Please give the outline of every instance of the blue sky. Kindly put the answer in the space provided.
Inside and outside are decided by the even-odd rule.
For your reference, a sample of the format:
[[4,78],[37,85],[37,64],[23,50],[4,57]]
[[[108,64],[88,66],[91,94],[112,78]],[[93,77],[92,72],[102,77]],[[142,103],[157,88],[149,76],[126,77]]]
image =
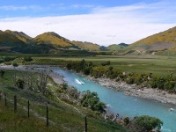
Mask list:
[[83,0],[1,0],[0,3],[0,14],[1,18],[4,17],[15,17],[30,16],[34,17],[43,16],[53,16],[70,15],[81,14],[90,13],[92,9],[93,8],[104,7],[109,7],[122,6],[135,4],[140,3],[153,3],[159,1],[157,0],[142,0],[144,1],[138,0],[87,0],[89,1]]
[[91,41],[102,45],[106,45],[123,42],[132,43],[142,38],[155,33],[160,32],[169,28],[176,26],[176,1],[174,0],[108,0],[90,0],[88,1],[82,0],[20,0],[0,0],[0,30],[5,30],[9,29],[11,30],[22,31],[33,37],[43,32],[53,31],[71,40]]

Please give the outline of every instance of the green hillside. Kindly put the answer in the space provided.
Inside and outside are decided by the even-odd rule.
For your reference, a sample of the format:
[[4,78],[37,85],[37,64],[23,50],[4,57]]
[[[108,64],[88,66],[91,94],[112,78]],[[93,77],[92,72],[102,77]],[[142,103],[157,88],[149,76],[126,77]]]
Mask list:
[[123,50],[127,48],[128,46],[128,44],[122,43],[118,44],[114,44],[110,45],[106,48],[108,48],[108,50],[113,51]]

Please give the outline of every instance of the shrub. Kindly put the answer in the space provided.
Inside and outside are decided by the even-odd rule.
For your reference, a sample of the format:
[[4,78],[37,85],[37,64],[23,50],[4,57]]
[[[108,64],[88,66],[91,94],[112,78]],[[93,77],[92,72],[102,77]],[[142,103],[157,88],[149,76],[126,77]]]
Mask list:
[[16,82],[16,86],[21,89],[24,89],[24,84],[25,84],[24,80],[20,79],[19,78]]
[[131,122],[130,121],[129,117],[125,117],[127,118],[124,118],[124,122],[126,126],[127,125]]
[[101,65],[104,66],[110,65],[110,61],[105,61],[107,62],[102,62]]
[[27,56],[29,57],[24,57],[24,61],[25,61],[29,62],[33,60],[32,57],[31,57]]
[[12,67],[18,67],[18,64],[16,63],[11,64],[14,66]]
[[161,127],[163,124],[163,123],[160,119],[153,117],[149,117],[151,116],[143,115],[145,116],[140,116],[133,119],[132,122],[133,129],[137,132],[148,132],[153,130],[154,129],[158,131],[160,131]]
[[3,71],[2,69],[0,72],[0,77],[3,78],[5,73],[4,69]]
[[105,112],[105,104],[99,100],[99,98],[96,92],[94,92],[86,91],[86,93],[85,91],[81,100],[81,102],[82,106],[87,107],[93,110],[94,111],[98,111],[102,113]]
[[67,83],[63,83],[62,85],[62,89],[66,90],[68,88],[68,84]]

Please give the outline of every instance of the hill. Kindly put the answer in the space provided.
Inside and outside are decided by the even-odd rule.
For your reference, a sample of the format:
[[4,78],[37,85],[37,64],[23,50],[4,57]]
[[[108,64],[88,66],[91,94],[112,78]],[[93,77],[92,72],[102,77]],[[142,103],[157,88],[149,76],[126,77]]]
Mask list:
[[128,47],[128,44],[122,43],[118,44],[114,44],[110,45],[106,48],[108,48],[108,50],[113,51],[123,50]]
[[71,42],[71,41],[53,32],[47,32],[42,34],[41,34],[37,36],[34,38],[34,42],[37,44],[42,44],[51,45],[55,47],[65,48],[69,48],[70,47],[75,48],[73,47],[78,48],[74,46]]
[[10,34],[8,35],[13,35],[14,36],[18,39],[25,43],[30,43],[30,42],[32,38],[26,34],[22,32],[13,31],[9,30],[7,30],[4,32]]
[[89,42],[75,41],[71,41],[73,44],[83,50],[94,51],[99,51],[100,50],[100,46],[97,44],[96,44]]
[[13,51],[13,48],[21,47],[22,45],[27,44],[30,42],[31,38],[27,35],[22,32],[15,32],[13,31],[8,30],[4,31],[0,31],[0,51],[8,52],[9,51]]
[[129,46],[129,49],[133,49],[135,51],[137,50],[139,52],[144,52],[142,53],[149,52],[155,52],[169,50],[174,50],[175,52],[176,48],[176,27],[172,27],[174,28],[169,29],[166,31],[155,34],[140,40],[136,42],[135,42]]
[[106,46],[101,46],[97,44],[89,42],[76,41],[72,41],[63,37],[58,34],[53,32],[49,32],[43,33],[39,35],[34,38],[32,38],[24,33],[22,32],[11,31],[9,30],[4,31],[0,31],[0,52],[22,53],[39,54],[60,55],[64,55],[64,57],[67,53],[71,55],[77,54],[82,56],[85,52],[87,54],[85,55],[90,55],[89,52],[95,54],[103,54],[101,53],[102,51],[104,55],[106,51],[111,53],[108,54],[118,54],[122,55],[129,54],[161,54],[165,54],[169,51],[170,53],[168,54],[175,53],[176,49],[176,27],[172,27],[174,28],[169,29],[166,31],[155,34],[135,42],[130,45],[123,43],[117,44],[113,44],[109,46],[105,47]]
[[99,51],[100,49],[100,45],[89,42],[75,41],[71,41],[73,44],[83,50],[94,51]]
[[53,32],[49,32],[45,33],[39,35],[34,38],[32,38],[24,33],[23,32],[19,32],[7,30],[5,31],[0,31],[0,52],[9,53],[16,53],[35,54],[42,54],[57,55],[66,56],[70,55],[74,56],[76,55],[80,55],[84,56],[84,54],[87,55],[92,55],[92,53],[87,52],[89,51],[82,50],[77,46],[71,43],[71,41]]

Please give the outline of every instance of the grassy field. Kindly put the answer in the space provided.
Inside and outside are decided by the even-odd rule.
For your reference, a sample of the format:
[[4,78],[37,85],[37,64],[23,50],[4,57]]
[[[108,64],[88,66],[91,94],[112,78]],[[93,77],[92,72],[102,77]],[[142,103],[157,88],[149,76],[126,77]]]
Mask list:
[[119,70],[120,71],[128,72],[145,73],[153,73],[154,75],[161,76],[165,76],[170,74],[171,73],[176,73],[176,57],[169,57],[169,58],[166,56],[134,56],[130,57],[128,56],[124,57],[108,56],[98,56],[96,57],[91,57],[81,58],[83,57],[77,58],[73,58],[49,57],[34,57],[34,61],[31,63],[36,64],[40,64],[63,65],[65,61],[79,61],[83,59],[87,60],[85,61],[90,61],[94,63],[96,65],[98,65],[104,62],[109,61],[112,63],[110,65]]
[[[109,131],[116,132],[125,132],[126,130],[119,125],[105,120],[98,116],[93,112],[84,108],[75,105],[71,105],[59,99],[55,96],[51,96],[47,97],[38,92],[33,91],[26,89],[23,90],[13,87],[13,81],[14,71],[5,71],[5,74],[3,78],[0,78],[0,91],[7,94],[7,107],[5,107],[3,97],[0,101],[0,130],[6,130],[10,132],[21,132],[26,131],[26,132],[30,131],[37,132],[44,131],[53,132],[57,131],[64,132],[82,132],[84,129],[84,118],[86,114],[88,117],[88,130],[95,132],[105,132]],[[50,126],[48,127],[45,126],[46,122],[45,123],[46,103],[47,101],[49,108],[49,114]],[[54,83],[50,78],[48,84],[48,89],[52,89],[55,94],[59,86]],[[13,111],[13,99],[14,95],[17,95],[18,106],[16,114]],[[18,72],[15,74],[19,77],[29,74],[34,78],[36,78],[36,74],[34,74],[23,72]],[[28,100],[30,100],[30,107],[31,109],[30,114],[30,118],[27,118],[27,113],[26,109]]]

